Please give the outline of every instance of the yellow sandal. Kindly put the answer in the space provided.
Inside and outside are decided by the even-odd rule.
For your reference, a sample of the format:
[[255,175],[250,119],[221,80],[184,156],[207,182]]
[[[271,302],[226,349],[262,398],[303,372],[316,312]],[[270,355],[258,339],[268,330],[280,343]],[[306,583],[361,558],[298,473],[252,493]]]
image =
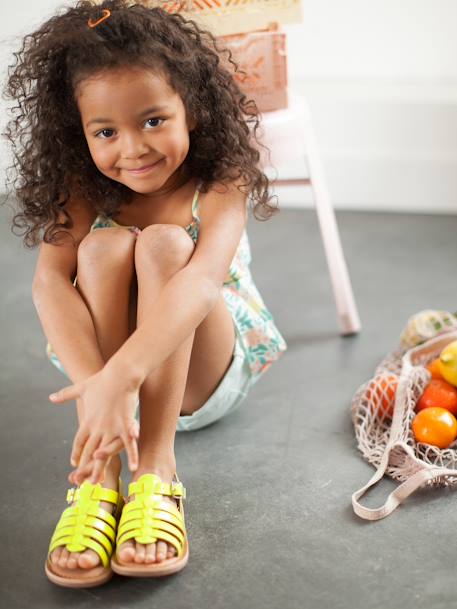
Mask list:
[[[116,545],[118,547],[127,540],[133,539],[142,544],[150,544],[162,540],[174,546],[177,551],[177,555],[158,563],[141,564],[120,562],[115,553],[111,560],[112,570],[121,575],[137,577],[158,577],[172,574],[181,570],[187,563],[189,556],[189,550],[184,518],[183,501],[187,492],[175,473],[172,484],[163,483],[159,476],[155,474],[144,474],[136,481],[129,485],[129,496],[135,494],[135,498],[124,506],[119,524]],[[173,506],[163,500],[164,495],[178,498],[179,506]]]
[[[67,503],[76,503],[64,510],[58,522],[50,542],[45,568],[46,575],[55,584],[66,587],[77,588],[98,586],[109,580],[114,575],[109,562],[114,549],[117,526],[124,502],[122,482],[119,478],[119,491],[103,488],[100,483],[94,485],[87,480],[78,488],[70,488],[67,493]],[[54,571],[50,556],[58,546],[65,546],[69,552],[82,552],[89,548],[95,551],[100,557],[102,563],[91,569],[84,570],[84,576],[81,569],[75,569],[74,577],[70,574],[63,576]],[[109,502],[117,507],[113,514],[100,507],[99,501]]]

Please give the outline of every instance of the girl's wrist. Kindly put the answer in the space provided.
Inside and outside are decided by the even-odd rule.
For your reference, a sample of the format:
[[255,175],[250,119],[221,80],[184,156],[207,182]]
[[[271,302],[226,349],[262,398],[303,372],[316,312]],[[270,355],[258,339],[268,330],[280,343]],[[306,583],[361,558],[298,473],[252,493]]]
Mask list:
[[103,375],[109,379],[110,383],[114,383],[121,386],[128,391],[135,391],[139,389],[144,381],[143,375],[137,366],[133,365],[118,358],[114,355],[105,365],[103,369]]

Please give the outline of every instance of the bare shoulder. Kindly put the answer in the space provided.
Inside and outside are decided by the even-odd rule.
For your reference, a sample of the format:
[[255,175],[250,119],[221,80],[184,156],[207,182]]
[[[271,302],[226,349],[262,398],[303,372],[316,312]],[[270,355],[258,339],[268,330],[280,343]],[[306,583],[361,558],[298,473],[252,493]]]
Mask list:
[[224,218],[229,215],[234,217],[243,218],[243,225],[247,223],[248,205],[248,195],[242,191],[242,181],[234,181],[227,183],[215,182],[206,193],[201,193],[199,201],[200,216],[202,220],[207,219],[207,220],[214,219],[219,216],[224,216]]
[[42,241],[40,245],[38,258],[35,273],[35,280],[41,279],[45,279],[56,274],[69,278],[73,278],[76,273],[77,259],[77,252],[79,245],[83,239],[90,231],[91,226],[97,215],[97,213],[91,204],[81,196],[73,195],[65,205],[58,219],[59,221],[65,221],[68,215],[72,222],[72,227],[65,230],[67,234],[62,234],[57,243],[47,243]]
[[205,193],[201,193],[201,199],[199,207],[200,223],[199,233],[196,247],[189,264],[196,272],[210,280],[216,287],[221,288],[237,249],[247,222],[247,195],[239,190],[237,182],[227,184],[215,184]]

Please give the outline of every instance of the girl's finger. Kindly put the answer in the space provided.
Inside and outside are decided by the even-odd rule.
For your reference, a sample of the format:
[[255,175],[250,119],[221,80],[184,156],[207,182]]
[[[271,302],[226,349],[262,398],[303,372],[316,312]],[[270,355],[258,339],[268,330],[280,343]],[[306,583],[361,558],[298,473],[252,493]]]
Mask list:
[[129,469],[134,472],[138,466],[138,450],[137,439],[130,437],[128,433],[124,433],[122,439],[124,444],[128,459]]
[[110,442],[106,444],[101,444],[94,453],[94,458],[96,459],[100,458],[102,459],[113,456],[121,452],[124,448],[124,444],[121,438],[117,437]]
[[130,426],[129,431],[130,438],[131,437],[137,439],[139,438],[139,422],[135,419]]
[[81,386],[78,384],[73,384],[75,385],[68,386],[54,393],[49,395],[49,399],[54,403],[62,403],[66,401],[79,398],[81,394]]
[[94,459],[92,472],[90,476],[90,481],[92,484],[96,484],[99,482],[103,482],[104,478],[104,471],[107,464],[108,458],[106,459]]
[[93,459],[93,453],[98,447],[100,443],[101,437],[99,434],[93,434],[88,437],[86,442],[83,447],[79,461],[78,466],[78,470],[84,467]]
[[76,485],[80,485],[86,480],[90,480],[95,466],[95,460],[93,460],[84,467],[74,471],[73,474],[73,480]]
[[69,476],[69,480],[74,484],[82,484],[85,480],[89,480],[91,483],[95,484],[99,482],[103,483],[105,479],[105,469],[108,463],[109,459],[92,459],[87,465],[80,469],[72,471]]
[[75,467],[79,465],[80,459],[81,454],[84,446],[89,436],[89,431],[84,427],[80,427],[77,432],[74,439],[71,453],[70,460],[71,464]]
[[95,462],[91,462],[81,469],[82,470],[76,469],[69,474],[68,479],[72,484],[77,485],[81,484],[84,480],[92,471],[93,466]]

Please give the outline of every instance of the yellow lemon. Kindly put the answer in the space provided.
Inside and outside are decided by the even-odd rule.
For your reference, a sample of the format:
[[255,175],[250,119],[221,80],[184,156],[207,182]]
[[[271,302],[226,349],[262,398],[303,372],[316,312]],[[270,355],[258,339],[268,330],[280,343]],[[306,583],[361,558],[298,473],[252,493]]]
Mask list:
[[457,387],[457,341],[453,341],[443,349],[440,355],[439,360],[439,368],[442,375],[444,379],[453,385]]

